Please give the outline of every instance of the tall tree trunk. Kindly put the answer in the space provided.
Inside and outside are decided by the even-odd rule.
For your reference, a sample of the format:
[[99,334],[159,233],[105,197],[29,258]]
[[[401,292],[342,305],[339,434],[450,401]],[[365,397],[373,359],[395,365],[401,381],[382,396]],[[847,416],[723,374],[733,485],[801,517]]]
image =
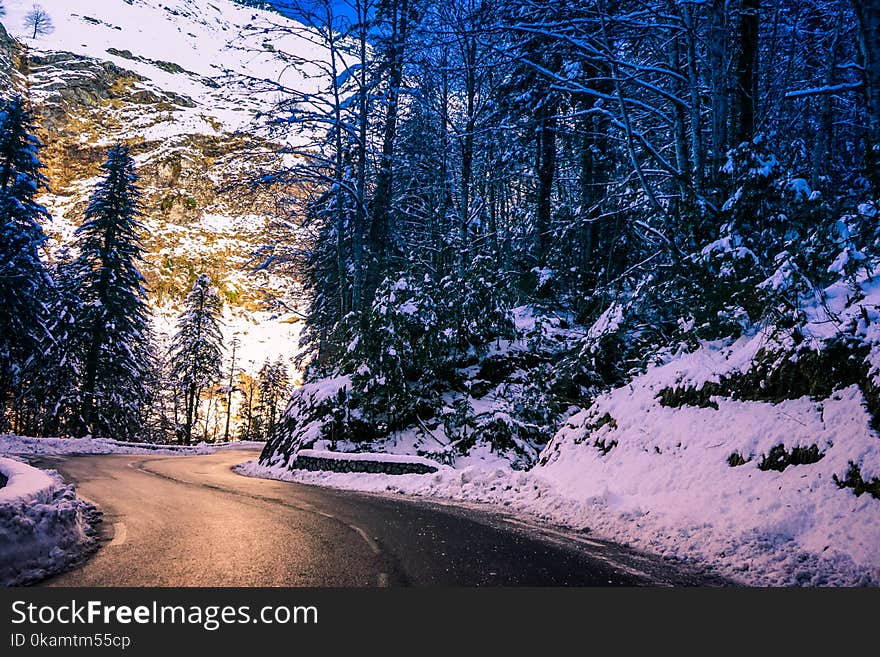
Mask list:
[[880,0],[852,0],[859,25],[859,38],[862,60],[865,99],[868,117],[868,125],[865,162],[866,166],[866,175],[871,182],[876,193],[880,193]]
[[[819,106],[818,119],[818,128],[813,153],[813,157],[810,186],[814,189],[819,189],[822,185],[823,178],[828,170],[829,161],[831,157],[831,149],[834,126],[832,111],[833,107],[833,94],[822,94],[818,101]],[[836,20],[831,44],[826,59],[826,67],[824,79],[824,83],[827,87],[833,84],[837,57],[841,20],[840,13]]]
[[368,34],[369,0],[357,0],[356,7],[358,26],[358,102],[356,160],[356,193],[355,224],[352,230],[352,308],[355,313],[361,312],[363,297],[363,242],[367,219],[366,180],[367,176],[368,104],[368,92],[367,85],[369,49],[368,44]]
[[737,60],[735,95],[735,117],[736,123],[735,136],[738,143],[749,142],[755,137],[758,78],[760,0],[743,0],[740,12],[740,25],[739,48]]
[[684,26],[684,32],[686,55],[686,74],[690,97],[690,144],[693,187],[697,196],[701,196],[704,192],[703,185],[705,156],[703,143],[702,126],[702,106],[697,49],[697,43],[700,36],[697,32],[692,8],[686,3],[681,3],[680,9]]
[[460,248],[459,259],[459,276],[464,275],[464,263],[469,259],[468,230],[470,218],[471,195],[472,184],[476,119],[475,115],[476,85],[476,39],[472,37],[467,37],[463,51],[466,105],[466,118],[465,129],[462,142],[461,202],[459,232]]
[[[449,88],[448,49],[444,46],[441,58],[440,119],[441,155],[439,179],[441,184],[439,209],[438,216],[432,227],[432,238],[437,245],[443,245],[445,241],[443,237],[446,233],[450,207],[449,178],[449,162],[451,154],[451,141],[449,135],[449,101],[450,97]],[[447,272],[447,249],[440,246],[435,257],[436,273],[436,280],[441,281]]]
[[336,186],[334,202],[335,206],[336,257],[338,284],[339,317],[342,318],[347,314],[349,305],[349,286],[345,244],[346,234],[346,191],[343,183],[344,159],[342,108],[342,100],[339,82],[339,59],[334,28],[333,4],[328,0],[324,6],[327,25],[327,41],[331,70],[332,81],[334,133],[334,175]]
[[195,421],[194,417],[194,413],[196,393],[196,385],[192,382],[187,390],[186,407],[186,423],[184,429],[184,445],[190,445],[192,440],[192,429]]
[[393,188],[393,159],[396,142],[399,112],[400,90],[403,75],[404,53],[408,30],[409,10],[409,0],[394,0],[390,12],[392,24],[388,57],[388,88],[381,154],[371,212],[369,234],[369,259],[364,289],[366,304],[371,303],[391,251],[390,229],[391,207]]
[[538,113],[537,138],[537,177],[538,187],[537,191],[535,255],[539,267],[543,267],[546,263],[549,250],[549,237],[552,221],[552,198],[556,169],[556,147],[557,127],[556,106],[548,98],[540,107]]
[[226,417],[224,435],[224,442],[228,442],[229,440],[233,395],[233,388],[235,372],[237,342],[233,338],[229,383],[228,381],[227,400]]
[[[688,140],[687,117],[685,101],[688,91],[686,87],[686,72],[683,68],[681,54],[682,38],[678,31],[673,31],[669,38],[667,49],[668,62],[670,70],[678,72],[681,76],[674,79],[672,83],[676,97],[681,101],[673,104],[673,131],[675,147],[675,165],[678,173],[676,182],[678,189],[678,199],[671,199],[670,213],[675,217],[680,217],[685,213],[692,200],[691,167],[689,159],[690,153],[690,148]],[[672,13],[675,7],[670,7]]]
[[720,171],[724,161],[728,147],[728,129],[729,107],[728,82],[728,14],[727,10],[728,0],[713,0],[711,7],[711,23],[709,31],[709,82],[711,89],[711,126],[712,156],[710,178],[714,186],[717,186]]

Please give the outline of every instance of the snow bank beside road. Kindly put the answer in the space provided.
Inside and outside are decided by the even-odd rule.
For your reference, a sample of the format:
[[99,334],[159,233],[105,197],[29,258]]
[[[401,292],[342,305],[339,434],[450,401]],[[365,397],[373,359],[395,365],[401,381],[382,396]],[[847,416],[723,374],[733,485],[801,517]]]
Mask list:
[[[866,495],[856,498],[848,490],[827,490],[828,503],[815,506],[820,494],[793,505],[790,495],[774,503],[775,481],[762,483],[761,490],[751,492],[764,501],[761,515],[751,515],[753,509],[746,507],[738,517],[739,525],[724,516],[716,506],[699,507],[705,500],[680,488],[678,504],[691,511],[690,517],[682,518],[678,510],[666,508],[671,498],[659,496],[653,505],[649,494],[638,499],[638,504],[616,492],[613,478],[602,474],[597,482],[589,482],[597,471],[569,471],[568,483],[604,487],[600,494],[582,494],[566,489],[553,479],[559,474],[477,465],[459,469],[445,468],[431,475],[392,475],[357,473],[315,472],[263,466],[256,461],[249,461],[234,468],[238,474],[357,491],[414,495],[499,506],[505,512],[520,513],[547,522],[591,534],[700,568],[746,584],[760,586],[824,585],[833,586],[880,585],[880,543],[872,543],[878,539],[880,503]],[[739,490],[718,488],[717,496],[732,505]],[[830,537],[831,544],[814,547],[823,532]],[[673,475],[658,473],[673,482]],[[798,525],[810,531],[793,531]]]
[[[834,477],[844,479],[851,463],[863,464],[863,472],[875,472],[880,459],[880,441],[871,431],[861,392],[853,385],[820,402],[806,398],[773,403],[714,399],[715,407],[665,407],[656,399],[661,386],[649,373],[635,384],[600,397],[592,407],[571,418],[545,452],[541,464],[533,470],[534,476],[550,483],[557,495],[593,512],[583,518],[598,525],[608,537],[634,541],[650,551],[677,558],[695,558],[722,568],[727,574],[760,585],[880,585],[880,501],[838,486]],[[813,454],[799,463],[769,467],[780,447],[788,453]]]
[[167,444],[132,443],[105,439],[89,438],[74,439],[60,438],[36,438],[11,435],[0,435],[0,454],[9,454],[27,456],[126,454],[189,455],[211,454],[221,449],[242,449],[247,448],[262,449],[264,442],[233,442],[221,444],[202,444],[191,446]]
[[92,505],[76,497],[73,486],[66,485],[58,474],[52,471],[43,471],[12,459],[0,457],[0,472],[7,480],[6,485],[0,488],[0,585],[26,584],[62,570],[92,549],[96,542],[91,523],[97,516],[97,512]]
[[[753,585],[880,585],[880,500],[837,486],[834,477],[844,478],[851,461],[860,464],[867,477],[876,475],[880,461],[880,442],[871,429],[861,392],[853,385],[825,400],[795,399],[776,404],[715,398],[715,408],[665,407],[658,401],[658,392],[692,364],[686,358],[673,365],[653,370],[630,385],[599,397],[594,406],[572,417],[543,454],[542,465],[524,473],[486,463],[458,469],[445,468],[432,475],[397,475],[301,471],[264,467],[253,461],[238,467],[241,474],[354,490],[399,493],[492,504],[579,530],[588,528],[596,535],[679,561],[708,567],[727,577]],[[817,445],[821,457],[816,462],[790,465],[779,471],[757,467],[779,443],[789,450]],[[704,362],[714,356],[708,348],[691,356]],[[733,466],[728,460],[732,453],[742,454],[744,462]],[[716,356],[725,364],[729,362],[721,353]]]
[[16,460],[0,457],[0,474],[6,478],[6,485],[0,488],[0,505],[10,505],[21,504],[33,501],[44,501],[49,497],[56,486],[56,481],[45,472]]

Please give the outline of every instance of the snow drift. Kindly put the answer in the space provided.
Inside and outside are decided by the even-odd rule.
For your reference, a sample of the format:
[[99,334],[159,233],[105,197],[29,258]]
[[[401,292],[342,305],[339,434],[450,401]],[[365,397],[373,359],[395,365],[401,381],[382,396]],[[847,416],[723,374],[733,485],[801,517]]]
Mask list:
[[238,441],[226,443],[201,443],[189,446],[159,443],[128,442],[109,439],[91,438],[40,438],[20,436],[8,434],[0,434],[0,454],[26,456],[31,456],[128,454],[183,455],[210,454],[220,449],[254,449],[263,447],[263,443],[250,441]]
[[94,506],[76,497],[73,485],[65,485],[60,475],[53,471],[43,471],[13,459],[0,457],[0,472],[6,480],[6,485],[0,488],[0,583],[7,585],[26,584],[62,570],[94,547],[96,540],[91,524],[97,513]]

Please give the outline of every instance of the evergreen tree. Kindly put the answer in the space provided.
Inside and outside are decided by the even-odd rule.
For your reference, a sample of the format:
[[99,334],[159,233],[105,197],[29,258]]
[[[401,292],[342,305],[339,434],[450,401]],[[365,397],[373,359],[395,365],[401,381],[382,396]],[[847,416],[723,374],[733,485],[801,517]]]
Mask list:
[[177,331],[173,338],[170,354],[171,362],[171,378],[181,404],[183,416],[178,425],[178,438],[184,444],[191,444],[194,430],[198,422],[200,404],[205,390],[216,384],[221,376],[223,344],[220,324],[222,313],[222,302],[208,275],[200,274],[186,300],[185,308],[178,318]]
[[27,369],[28,385],[24,392],[26,402],[34,406],[35,426],[28,433],[50,436],[70,436],[83,424],[80,391],[84,350],[84,335],[77,322],[81,301],[76,264],[65,247],[59,255],[52,273],[53,285],[48,306],[48,330],[45,334],[36,357],[31,362],[31,366]]
[[280,357],[274,362],[266,361],[259,372],[259,410],[262,420],[260,424],[265,432],[265,437],[271,437],[279,418],[282,405],[289,393],[290,383],[287,367]]
[[8,426],[9,405],[20,390],[22,370],[46,335],[46,318],[44,302],[51,284],[39,252],[46,239],[40,224],[49,218],[46,209],[35,200],[46,182],[38,156],[39,142],[33,134],[34,130],[31,116],[20,97],[15,97],[0,106],[0,429]]
[[377,291],[368,319],[368,328],[356,341],[342,360],[341,366],[352,373],[353,398],[363,411],[363,418],[370,426],[369,432],[383,433],[390,429],[399,428],[412,420],[418,407],[437,403],[431,389],[447,354],[450,332],[445,331],[442,320],[448,318],[437,305],[435,299],[436,291],[427,276],[420,280],[403,273],[397,280],[385,279]]
[[103,168],[107,175],[98,184],[86,211],[85,222],[76,232],[76,243],[79,249],[76,265],[82,303],[76,321],[84,336],[81,434],[132,438],[137,437],[152,394],[151,385],[156,364],[144,276],[140,272],[143,250],[138,233],[142,230],[139,188],[132,158],[127,146],[117,145],[110,150]]

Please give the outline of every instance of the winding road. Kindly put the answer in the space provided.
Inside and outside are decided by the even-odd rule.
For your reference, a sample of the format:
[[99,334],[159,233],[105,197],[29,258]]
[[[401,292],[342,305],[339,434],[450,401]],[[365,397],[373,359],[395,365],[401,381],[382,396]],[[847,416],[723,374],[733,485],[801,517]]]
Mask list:
[[241,476],[230,470],[235,464],[258,456],[254,450],[228,450],[205,456],[112,455],[43,458],[39,465],[56,469],[77,486],[78,494],[98,505],[104,513],[102,548],[77,568],[43,582],[51,586],[430,586],[434,585],[497,586],[717,585],[725,582],[687,571],[663,560],[581,534],[559,531],[489,508],[444,504],[397,496],[355,493]]

